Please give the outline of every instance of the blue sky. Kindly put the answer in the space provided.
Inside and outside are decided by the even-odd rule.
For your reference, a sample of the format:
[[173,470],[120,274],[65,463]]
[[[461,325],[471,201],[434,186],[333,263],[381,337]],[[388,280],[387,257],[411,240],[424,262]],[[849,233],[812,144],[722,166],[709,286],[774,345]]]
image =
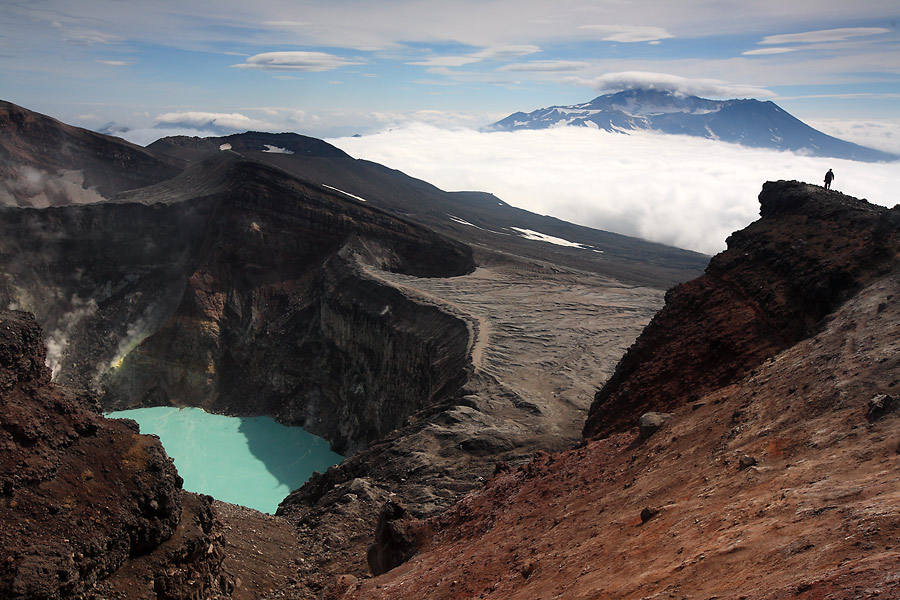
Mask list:
[[414,0],[355,1],[237,0],[1,0],[0,5],[0,97],[78,125],[96,129],[110,120],[132,128],[189,127],[220,132],[252,129],[289,130],[321,137],[373,132],[418,120],[441,126],[479,127],[516,111],[583,102],[605,92],[640,83],[660,85],[708,97],[751,97],[771,99],[801,119],[900,120],[900,4],[894,0],[841,1],[705,0],[656,1]]

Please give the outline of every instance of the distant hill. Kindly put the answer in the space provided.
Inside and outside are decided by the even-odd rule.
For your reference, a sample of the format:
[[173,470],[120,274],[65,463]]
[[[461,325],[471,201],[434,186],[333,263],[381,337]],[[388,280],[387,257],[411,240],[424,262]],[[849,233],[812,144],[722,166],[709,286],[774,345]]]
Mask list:
[[160,160],[145,149],[121,139],[104,135],[62,123],[52,118],[5,101],[0,100],[0,206],[42,207],[59,205],[91,203],[111,198],[120,191],[146,186],[171,178],[180,172],[180,168]]
[[897,161],[900,156],[862,146],[827,135],[807,125],[772,102],[749,99],[713,100],[656,90],[633,89],[598,97],[585,104],[544,108],[527,113],[517,112],[491,125],[488,130],[509,131],[528,129],[543,129],[562,126],[579,126],[626,133],[631,131],[650,130],[664,133],[689,135],[739,144],[750,147],[792,151],[797,153],[867,162]]

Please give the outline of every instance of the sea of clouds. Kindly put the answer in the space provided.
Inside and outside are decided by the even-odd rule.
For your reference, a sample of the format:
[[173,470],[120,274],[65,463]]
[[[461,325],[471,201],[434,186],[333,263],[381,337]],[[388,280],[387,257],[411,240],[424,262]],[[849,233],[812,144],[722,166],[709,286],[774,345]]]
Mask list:
[[450,130],[422,124],[412,124],[376,134],[327,140],[355,157],[374,161],[429,182],[447,191],[472,190],[491,192],[509,204],[541,214],[547,214],[580,224],[711,254],[724,250],[727,236],[758,218],[758,195],[765,180],[797,180],[821,185],[826,171],[831,167],[836,175],[833,189],[889,207],[900,202],[896,189],[900,176],[900,162],[874,164],[756,149],[694,137],[637,132],[626,135],[576,127],[564,127],[545,130],[488,133],[464,129]]

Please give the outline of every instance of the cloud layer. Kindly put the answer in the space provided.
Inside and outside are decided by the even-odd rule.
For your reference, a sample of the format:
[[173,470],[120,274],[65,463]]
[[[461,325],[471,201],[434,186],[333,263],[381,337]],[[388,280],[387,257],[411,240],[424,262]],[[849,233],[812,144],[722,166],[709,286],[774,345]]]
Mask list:
[[430,182],[446,190],[477,190],[491,192],[512,205],[582,224],[712,254],[724,249],[727,236],[758,218],[757,194],[766,180],[793,179],[820,184],[826,169],[833,168],[836,175],[834,189],[877,203],[892,206],[896,201],[894,190],[900,177],[900,163],[876,164],[798,156],[794,154],[754,149],[698,138],[640,132],[626,136],[583,128],[562,128],[540,131],[482,133],[468,130],[448,131],[425,125],[415,125],[371,136],[329,140],[355,157],[376,161]]
[[251,118],[239,113],[219,113],[196,111],[183,111],[162,114],[156,117],[157,124],[163,126],[177,126],[194,128],[200,130],[210,129],[216,131],[225,131],[232,132],[254,130],[262,130],[269,131],[277,129],[277,125],[270,122]]
[[330,71],[344,66],[365,64],[361,62],[322,52],[304,51],[281,51],[261,53],[246,58],[244,63],[232,65],[233,68],[285,71],[316,72]]
[[661,73],[638,71],[608,73],[590,80],[578,80],[573,78],[571,82],[589,85],[599,92],[608,93],[631,89],[648,89],[668,91],[680,94],[720,98],[751,97],[758,98],[776,96],[772,92],[757,86],[728,84],[722,81],[714,79],[708,79],[688,78],[665,73]]

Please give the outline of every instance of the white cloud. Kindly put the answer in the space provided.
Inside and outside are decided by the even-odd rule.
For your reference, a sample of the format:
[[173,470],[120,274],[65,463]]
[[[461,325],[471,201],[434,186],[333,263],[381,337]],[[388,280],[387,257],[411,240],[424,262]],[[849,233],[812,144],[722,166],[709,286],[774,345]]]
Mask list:
[[218,113],[195,111],[184,111],[161,114],[154,120],[160,125],[173,125],[195,127],[199,129],[222,129],[235,131],[262,130],[268,131],[275,130],[278,126],[270,122],[254,119],[239,113]]
[[752,50],[743,52],[742,55],[748,56],[759,55],[765,55],[782,54],[796,51],[796,48],[782,47],[776,47],[772,48],[765,48]]
[[276,20],[271,20],[269,21],[264,21],[263,24],[267,26],[292,29],[310,27],[312,23],[305,21]]
[[842,28],[812,31],[797,33],[766,36],[759,44],[768,45],[777,45],[791,43],[813,43],[843,41],[851,38],[875,35],[887,33],[891,30],[878,27],[857,27],[855,28]]
[[129,66],[135,64],[135,61],[113,60],[98,60],[95,62],[109,66]]
[[806,122],[811,126],[830,135],[869,147],[900,155],[900,119],[884,120],[813,119]]
[[412,125],[376,135],[329,140],[355,157],[376,161],[449,190],[479,190],[491,192],[512,205],[586,225],[709,253],[723,250],[725,237],[758,218],[758,193],[766,180],[791,179],[820,183],[826,169],[833,168],[837,176],[835,188],[845,193],[891,207],[896,201],[894,190],[900,177],[900,163],[876,164],[799,156],[795,154],[755,149],[698,138],[639,132],[627,136],[584,128],[563,128],[538,131],[483,133],[467,130],[447,131],[424,125]]
[[516,72],[552,72],[573,71],[585,69],[589,67],[588,63],[579,61],[557,60],[541,60],[522,63],[515,63],[503,66],[498,69],[499,71]]
[[517,58],[523,56],[536,53],[541,51],[540,47],[535,45],[528,44],[524,45],[508,45],[490,46],[472,55],[484,59],[500,60]]
[[53,21],[50,25],[54,28],[58,29],[62,31],[62,38],[65,43],[76,46],[92,46],[96,44],[112,44],[123,40],[120,36],[99,31],[77,27],[71,27],[58,21]]
[[458,67],[487,60],[507,60],[541,51],[538,46],[530,45],[505,45],[488,47],[476,52],[464,55],[454,56],[438,56],[419,61],[406,62],[410,65],[432,67]]
[[754,86],[729,84],[720,80],[710,79],[692,79],[669,74],[638,71],[628,71],[626,72],[608,73],[590,80],[576,79],[568,79],[569,82],[593,87],[596,91],[611,92],[639,88],[671,91],[675,93],[708,97],[773,97],[775,94],[764,88]]
[[408,62],[407,64],[416,66],[437,67],[458,67],[473,63],[479,62],[481,59],[477,57],[469,56],[440,56],[420,61]]
[[656,41],[675,37],[662,27],[652,26],[618,25],[582,25],[579,29],[599,32],[603,41],[611,41],[627,43]]
[[230,65],[235,68],[248,69],[277,70],[311,72],[321,72],[333,70],[344,66],[365,64],[361,62],[322,52],[302,51],[285,51],[283,52],[270,52],[258,54],[246,58],[245,63]]

